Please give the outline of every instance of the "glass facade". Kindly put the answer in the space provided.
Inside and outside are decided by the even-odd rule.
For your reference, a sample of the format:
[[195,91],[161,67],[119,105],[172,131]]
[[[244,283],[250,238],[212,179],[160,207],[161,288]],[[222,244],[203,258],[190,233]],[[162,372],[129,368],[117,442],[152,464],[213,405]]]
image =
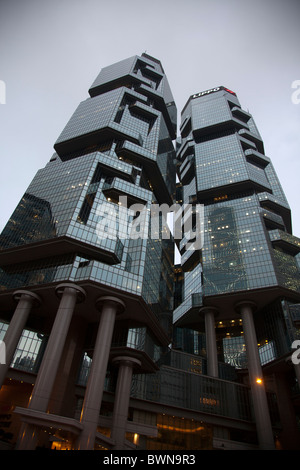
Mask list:
[[[177,110],[163,67],[157,59],[142,53],[103,69],[89,89],[89,97],[80,103],[56,141],[52,158],[34,177],[0,236],[0,295],[3,302],[0,319],[0,342],[4,338],[16,304],[11,303],[16,290],[40,294],[41,302],[29,316],[11,361],[9,374],[0,393],[1,411],[27,405],[35,378],[39,373],[59,302],[55,290],[59,284],[69,282],[85,290],[86,298],[74,307],[47,413],[80,421],[85,405],[85,394],[93,374],[93,362],[99,350],[99,297],[106,296],[125,303],[125,309],[112,325],[107,364],[103,367],[104,395],[100,410],[96,448],[111,448],[105,438],[115,439],[111,421],[118,396],[118,371],[123,362],[134,362],[127,422],[123,432],[127,440],[142,450],[203,450],[215,448],[216,437],[256,443],[253,391],[245,374],[248,364],[243,320],[234,306],[245,297],[257,303],[254,319],[261,365],[272,368],[274,363],[289,356],[292,342],[299,337],[300,313],[300,240],[292,234],[290,209],[269,157],[265,155],[263,143],[252,116],[242,109],[235,93],[222,86],[191,96],[182,112],[181,137],[176,140]],[[171,204],[192,205],[192,228],[197,237],[197,205],[203,205],[204,215],[201,227],[203,244],[200,248],[188,250],[188,236],[176,241],[181,257],[181,263],[174,267],[174,239],[162,236],[167,232],[161,213],[157,221],[150,218],[152,204]],[[46,419],[40,426],[39,445],[59,449],[72,449],[75,445],[74,432],[46,425]],[[215,305],[219,311],[212,326],[217,358],[216,372],[211,374],[211,343],[203,307]],[[20,422],[14,417],[10,433],[0,434],[0,442],[16,444]],[[267,393],[273,424],[278,422],[278,401],[273,388]],[[141,433],[133,432],[134,422],[141,426]]]
[[[24,329],[13,357],[10,367],[27,372],[37,374],[43,355],[47,342],[48,337],[32,330]],[[2,341],[8,328],[8,324],[0,321],[0,340]]]
[[[169,240],[151,240],[148,236],[140,237],[138,227],[134,225],[138,212],[130,209],[135,204],[142,204],[150,212],[151,202],[162,204],[166,199],[173,200],[175,188],[175,149],[172,141],[175,137],[176,121],[176,109],[165,74],[159,62],[147,56],[137,56],[125,62],[129,69],[126,73],[122,65],[111,68],[112,81],[106,82],[108,70],[104,69],[90,90],[91,96],[80,104],[55,143],[55,153],[48,164],[37,173],[0,236],[0,253],[4,254],[26,245],[28,256],[24,258],[16,255],[17,262],[2,265],[0,276],[1,290],[6,290],[63,280],[78,281],[91,280],[108,287],[113,287],[142,297],[156,316],[169,311],[169,324],[171,320],[173,285],[172,275],[173,257],[173,242]],[[36,250],[37,246],[42,247],[47,240],[47,250]],[[125,203],[120,202],[123,196]]]
[[188,369],[198,369],[196,373],[174,367],[162,366],[155,376],[145,375],[138,375],[134,377],[131,392],[131,397],[143,399],[199,412],[210,413],[215,415],[228,417],[239,420],[252,421],[251,401],[248,387],[237,383],[226,380],[216,379],[199,373],[199,364],[192,366],[188,365]]
[[[162,239],[160,228],[155,239],[151,239],[150,204],[173,203],[176,189],[176,172],[175,149],[177,110],[163,67],[158,60],[143,54],[103,69],[90,88],[88,98],[80,103],[54,144],[55,152],[46,166],[38,171],[20,201],[0,236],[0,293],[5,296],[12,295],[16,289],[40,290],[50,301],[49,306],[43,302],[24,330],[10,365],[13,374],[26,373],[28,377],[38,374],[55,312],[50,311],[51,296],[55,295],[55,287],[63,281],[85,286],[90,296],[115,295],[129,305],[124,322],[116,322],[110,350],[142,357],[142,371],[156,369],[162,351],[171,340],[174,280],[173,275],[174,244],[172,238]],[[99,314],[95,302],[82,311],[83,327],[77,333],[81,345],[73,365],[74,385],[86,387],[94,356]],[[106,390],[114,390],[116,376],[108,364]],[[14,305],[3,312],[2,337],[7,329],[7,319],[12,318]],[[38,333],[30,329],[33,324]]]
[[276,285],[277,281],[273,266],[272,257],[263,227],[259,208],[255,196],[252,195],[208,206],[207,213],[207,224],[205,228],[203,255],[204,294],[208,295],[259,288]]
[[[263,143],[252,116],[242,109],[235,93],[223,87],[217,88],[191,96],[182,112],[181,121],[181,136],[178,140],[177,157],[179,161],[178,172],[180,182],[178,186],[178,198],[185,204],[204,204],[204,228],[202,249],[192,253],[186,250],[184,239],[180,245],[182,271],[176,287],[176,303],[173,318],[175,325],[179,327],[189,323],[199,334],[204,332],[204,326],[195,315],[197,308],[226,298],[226,303],[219,301],[221,321],[215,323],[218,343],[218,356],[220,360],[242,369],[246,366],[246,356],[242,322],[236,316],[235,303],[241,299],[241,294],[262,306],[254,317],[258,329],[260,357],[263,365],[289,352],[292,341],[297,337],[297,329],[291,326],[287,340],[287,321],[283,306],[288,299],[293,303],[299,298],[300,291],[298,255],[299,239],[291,233],[290,209],[269,157],[265,156]],[[273,292],[264,303],[259,301],[269,291]],[[191,335],[193,330],[185,329],[185,335]],[[274,332],[272,326],[275,322],[279,331]],[[262,324],[268,333],[261,334]],[[271,317],[267,321],[267,310]],[[235,327],[240,322],[239,329]]]
[[158,437],[154,438],[147,438],[146,450],[176,450],[185,451],[186,449],[203,450],[211,450],[213,447],[213,436],[212,427],[201,422],[191,419],[186,419],[179,417],[164,414],[160,414],[157,418]]

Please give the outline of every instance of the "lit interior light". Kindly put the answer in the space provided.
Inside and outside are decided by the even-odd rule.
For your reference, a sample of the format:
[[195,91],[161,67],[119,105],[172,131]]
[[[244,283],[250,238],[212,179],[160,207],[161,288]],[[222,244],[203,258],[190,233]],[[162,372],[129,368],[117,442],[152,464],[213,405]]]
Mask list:
[[258,384],[262,384],[263,383],[262,379],[258,377],[257,379],[256,377],[256,383]]

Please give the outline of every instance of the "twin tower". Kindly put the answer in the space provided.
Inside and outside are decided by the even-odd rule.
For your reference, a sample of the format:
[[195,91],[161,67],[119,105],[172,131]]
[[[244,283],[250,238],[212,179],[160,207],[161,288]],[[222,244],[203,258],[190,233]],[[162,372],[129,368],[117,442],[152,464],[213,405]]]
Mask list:
[[[89,97],[80,103],[54,145],[55,153],[45,167],[37,172],[0,236],[0,324],[6,351],[6,364],[0,364],[0,401],[12,408],[12,437],[8,441],[15,449],[34,449],[38,447],[80,449],[161,448],[163,440],[169,450],[176,448],[172,436],[179,432],[183,450],[195,448],[183,423],[203,422],[194,431],[199,448],[217,448],[220,443],[237,442],[239,433],[244,443],[266,449],[299,443],[296,428],[297,408],[285,383],[297,383],[300,378],[298,367],[287,361],[297,334],[298,304],[300,300],[299,239],[292,235],[290,209],[252,116],[242,109],[235,92],[222,86],[191,95],[181,113],[180,138],[177,133],[177,109],[161,62],[145,53],[103,68],[89,90]],[[173,216],[180,219],[181,238],[170,234],[164,213],[151,219],[153,205],[173,208],[175,204],[189,209]],[[280,418],[279,431],[272,420],[270,395]],[[24,347],[24,336],[34,334],[34,345]],[[166,415],[182,421],[176,426],[164,422]],[[180,254],[180,262],[174,266],[175,244]],[[190,231],[183,230],[188,219]],[[201,245],[192,242],[201,238]]]

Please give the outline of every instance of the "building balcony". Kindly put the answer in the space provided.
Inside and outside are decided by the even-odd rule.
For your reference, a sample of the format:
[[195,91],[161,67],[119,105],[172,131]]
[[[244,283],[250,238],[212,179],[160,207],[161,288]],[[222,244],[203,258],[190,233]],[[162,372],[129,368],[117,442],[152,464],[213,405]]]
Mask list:
[[277,211],[279,212],[285,210],[289,212],[290,212],[290,208],[289,205],[285,199],[278,198],[274,195],[270,193],[266,192],[264,192],[258,194],[259,201],[261,205],[261,206],[265,206],[267,208],[272,208]]
[[173,324],[177,327],[190,327],[194,324],[198,322],[199,324],[199,308],[203,306],[203,300],[202,293],[200,292],[198,293],[194,293],[189,296],[174,310],[173,315]]
[[176,139],[176,128],[175,124],[171,120],[171,118],[169,114],[167,105],[161,92],[150,87],[144,84],[141,84],[138,90],[140,94],[142,94],[150,98],[155,104],[155,108],[163,114],[170,136],[172,140]]
[[189,137],[185,139],[182,139],[179,147],[177,150],[177,158],[180,163],[180,165],[183,163],[187,155],[194,154],[194,141],[192,137]]
[[189,183],[193,177],[195,173],[195,159],[194,155],[188,155],[183,162],[180,167],[180,177],[181,181],[184,185]]
[[140,102],[141,101],[135,101],[135,103],[131,104],[129,107],[130,110],[135,112],[137,114],[145,117],[148,119],[155,119],[159,117],[160,113],[156,109],[149,106]]
[[268,192],[263,192],[258,194],[258,197],[260,205],[263,208],[274,212],[282,217],[286,230],[290,233],[292,232],[291,219],[291,213],[289,205],[285,199],[278,198],[272,194]]
[[173,201],[168,188],[165,180],[158,165],[157,160],[157,155],[142,147],[126,140],[122,140],[116,147],[115,151],[119,158],[127,159],[139,165],[143,165],[149,175],[151,175],[151,182],[152,188],[156,194],[158,200],[168,204],[172,205]]
[[269,231],[269,236],[273,246],[278,246],[284,251],[293,255],[300,253],[300,238],[299,238],[279,229],[275,230]]
[[180,127],[181,136],[183,137],[183,138],[187,136],[191,130],[191,117],[187,115]]
[[237,116],[241,118],[241,120],[246,121],[246,122],[252,117],[250,113],[247,112],[241,108],[237,106],[234,106],[231,110],[232,114]]
[[194,138],[199,138],[214,134],[220,132],[238,129],[243,131],[245,123],[233,116],[226,118],[226,119],[214,122],[204,122],[201,124],[197,125],[193,123],[194,126],[193,131]]
[[116,177],[112,178],[110,182],[105,182],[103,185],[102,190],[107,199],[117,202],[121,196],[127,196],[128,207],[134,204],[145,204],[149,201],[151,201],[151,197],[152,195],[151,191],[141,188],[133,184],[127,182],[120,178]]
[[247,163],[247,168],[250,180],[254,181],[256,183],[266,190],[267,190],[271,191],[271,188],[270,183],[264,170],[248,162]]
[[123,140],[122,142],[119,142],[115,150],[119,158],[124,157],[137,162],[137,163],[156,162],[156,154],[151,152],[137,144],[127,140]]
[[260,137],[248,130],[243,128],[239,130],[238,134],[245,139],[252,142],[256,145],[258,151],[263,154],[264,152],[264,148],[263,143]]
[[270,158],[259,152],[253,149],[248,149],[244,151],[246,158],[250,163],[255,163],[261,165],[262,167],[266,167],[270,162]]
[[[96,260],[105,262],[110,265],[117,264],[121,262],[124,245],[118,238],[112,239],[106,238],[100,239],[96,232],[89,232],[81,239],[81,235],[75,234],[77,227],[70,227],[70,234],[62,236],[10,248],[0,251],[0,266],[5,270],[7,266],[13,265],[10,269],[22,263],[29,263],[38,260],[42,260],[46,258],[57,257],[75,253],[79,251],[83,254]],[[83,234],[85,229],[78,228],[80,232],[81,229]],[[74,229],[74,235],[72,232]]]
[[274,224],[274,228],[279,228],[284,229],[285,227],[283,219],[282,219],[281,215],[275,213],[266,209],[261,209],[261,212],[263,216],[266,221],[271,222],[271,224]]

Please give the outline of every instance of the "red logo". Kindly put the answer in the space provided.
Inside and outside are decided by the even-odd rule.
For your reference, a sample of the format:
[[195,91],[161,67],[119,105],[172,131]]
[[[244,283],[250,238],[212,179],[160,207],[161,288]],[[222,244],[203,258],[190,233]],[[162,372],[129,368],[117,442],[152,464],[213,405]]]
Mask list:
[[236,95],[236,93],[227,88],[223,88],[226,89],[224,90],[232,94]]

